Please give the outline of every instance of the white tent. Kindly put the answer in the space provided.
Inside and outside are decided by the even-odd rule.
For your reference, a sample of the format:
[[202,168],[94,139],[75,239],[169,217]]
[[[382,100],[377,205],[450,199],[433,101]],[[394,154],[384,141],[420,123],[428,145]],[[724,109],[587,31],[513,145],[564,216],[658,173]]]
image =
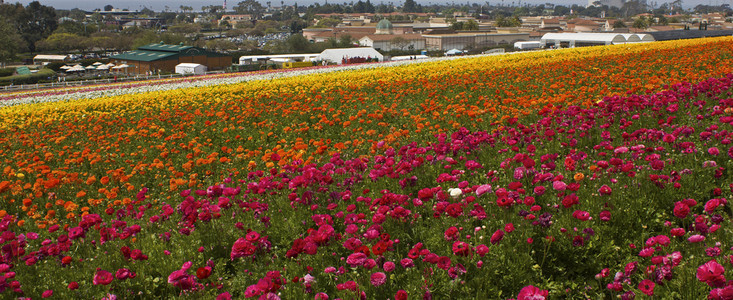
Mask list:
[[80,67],[75,66],[73,67],[72,67],[66,70],[66,72],[75,72],[84,71],[87,70],[83,67],[79,66]]
[[639,37],[641,43],[642,42],[654,42],[655,40],[654,36],[653,36],[650,34],[637,33],[636,35]]
[[91,65],[96,66],[102,65],[102,63],[100,62],[96,62]]
[[186,75],[202,75],[206,73],[207,69],[207,67],[203,65],[194,63],[181,63],[175,66],[175,73]]
[[120,69],[127,68],[130,66],[126,64],[122,64],[117,66],[112,67],[112,69],[116,69],[116,70]]
[[558,45],[562,43],[567,43],[569,47],[574,47],[577,45],[581,46],[623,44],[628,41],[622,34],[612,33],[547,33],[540,39],[544,46],[548,44],[548,43]]
[[110,67],[107,65],[101,65],[96,68],[98,70],[109,70]]
[[640,38],[638,35],[634,34],[621,34],[627,40],[626,43],[636,43],[641,42]]
[[378,61],[383,61],[384,59],[383,55],[378,52],[373,48],[369,47],[361,47],[357,48],[349,48],[327,49],[320,53],[314,60],[317,61],[327,61],[338,64],[342,64],[344,60],[355,58],[365,58],[378,59]]

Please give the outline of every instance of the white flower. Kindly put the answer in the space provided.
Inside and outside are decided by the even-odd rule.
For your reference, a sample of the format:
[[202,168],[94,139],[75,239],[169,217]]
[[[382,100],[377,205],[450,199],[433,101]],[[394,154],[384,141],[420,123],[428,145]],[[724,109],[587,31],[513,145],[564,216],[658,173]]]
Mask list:
[[459,188],[450,188],[452,189],[448,189],[448,191],[451,197],[456,198],[460,196],[463,193],[461,189]]

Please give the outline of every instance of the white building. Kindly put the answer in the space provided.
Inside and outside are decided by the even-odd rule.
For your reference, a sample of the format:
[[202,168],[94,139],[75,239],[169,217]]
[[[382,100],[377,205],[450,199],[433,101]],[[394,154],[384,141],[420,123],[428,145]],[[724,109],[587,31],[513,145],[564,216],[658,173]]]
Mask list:
[[194,63],[181,63],[175,66],[175,73],[185,75],[202,75],[206,73],[207,69],[207,67],[203,65]]
[[373,48],[369,47],[360,47],[358,48],[348,48],[326,49],[315,58],[315,61],[327,61],[332,63],[341,64],[345,61],[350,59],[361,58],[368,58],[375,59],[375,58],[379,61],[383,61],[384,59],[383,55],[378,52]]

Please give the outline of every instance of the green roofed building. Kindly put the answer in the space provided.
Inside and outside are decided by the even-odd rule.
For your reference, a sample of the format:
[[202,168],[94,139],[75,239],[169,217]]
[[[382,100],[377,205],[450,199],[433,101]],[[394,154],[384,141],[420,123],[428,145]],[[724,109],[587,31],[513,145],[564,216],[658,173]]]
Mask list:
[[219,70],[227,68],[232,64],[232,60],[231,56],[205,50],[201,48],[190,46],[165,44],[161,42],[156,44],[151,44],[139,47],[138,49],[111,56],[112,62],[117,65],[126,64],[130,67],[120,70],[125,70],[129,73],[144,74],[163,72],[174,72],[175,66],[181,63],[196,63],[206,66],[208,70]]

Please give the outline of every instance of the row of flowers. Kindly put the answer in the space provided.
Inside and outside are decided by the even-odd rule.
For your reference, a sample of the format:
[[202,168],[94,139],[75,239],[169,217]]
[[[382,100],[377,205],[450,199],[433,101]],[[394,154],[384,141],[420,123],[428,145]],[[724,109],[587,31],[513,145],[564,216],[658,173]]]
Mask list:
[[413,143],[397,148],[386,147],[373,156],[350,157],[347,153],[335,153],[324,164],[295,163],[267,171],[251,171],[199,190],[183,190],[176,198],[160,202],[152,193],[155,187],[140,189],[130,203],[120,207],[109,206],[102,214],[86,214],[76,223],[31,232],[15,224],[19,216],[6,214],[0,223],[2,285],[8,295],[79,297],[131,297],[142,294],[164,297],[176,295],[269,299],[313,297],[319,299],[358,297],[362,298],[461,297],[516,295],[518,299],[543,299],[547,297],[619,297],[631,300],[638,294],[731,300],[733,286],[726,275],[733,262],[730,198],[733,186],[727,173],[733,158],[733,101],[730,97],[733,79],[732,75],[695,84],[678,84],[658,94],[607,98],[592,107],[547,107],[526,123],[512,118],[491,132],[472,132],[463,128],[425,144]]

